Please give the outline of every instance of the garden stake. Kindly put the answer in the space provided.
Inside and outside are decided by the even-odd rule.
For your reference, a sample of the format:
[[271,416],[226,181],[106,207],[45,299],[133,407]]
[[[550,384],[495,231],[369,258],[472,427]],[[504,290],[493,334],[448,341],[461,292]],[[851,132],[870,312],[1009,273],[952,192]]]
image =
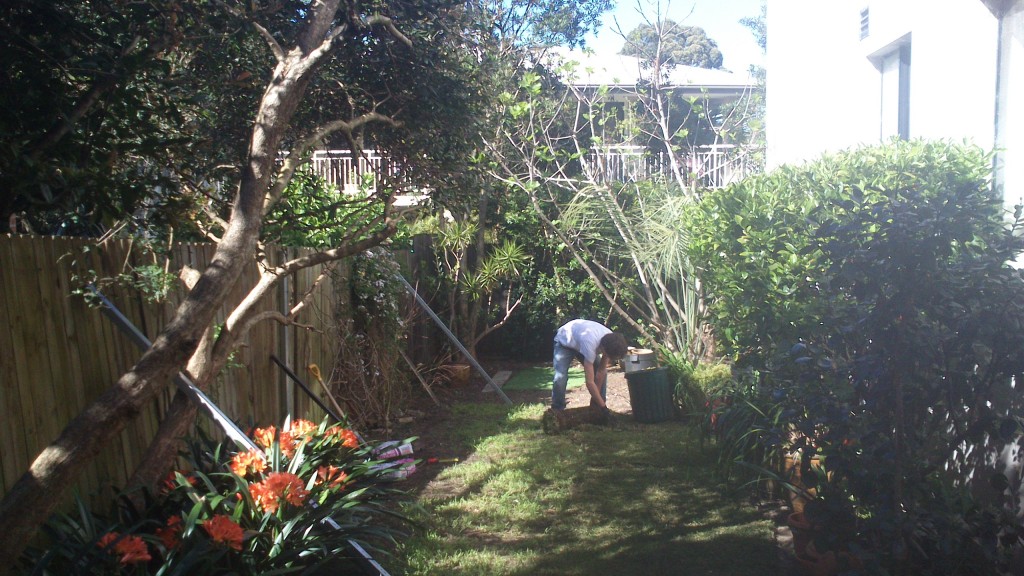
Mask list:
[[347,418],[347,416],[338,403],[331,392],[323,381],[319,367],[315,364],[309,364],[307,369],[310,373],[318,382],[326,395],[339,414]]

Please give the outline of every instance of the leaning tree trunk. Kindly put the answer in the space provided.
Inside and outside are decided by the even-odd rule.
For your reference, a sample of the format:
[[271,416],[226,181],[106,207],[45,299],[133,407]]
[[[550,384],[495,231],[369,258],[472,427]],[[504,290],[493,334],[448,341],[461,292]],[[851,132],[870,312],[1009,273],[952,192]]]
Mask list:
[[[126,484],[133,502],[137,505],[142,505],[142,492],[137,488],[144,488],[152,492],[159,482],[166,474],[178,455],[182,446],[182,438],[186,436],[196,417],[197,407],[189,396],[179,389],[175,394],[169,407],[163,415],[156,434]],[[204,390],[222,366],[211,359],[212,331],[208,329],[188,363],[187,371],[193,383]]]
[[56,440],[39,454],[26,473],[13,485],[0,504],[0,575],[11,572],[24,549],[82,471],[123,429],[186,363],[195,351],[204,332],[238,280],[244,266],[253,258],[262,221],[264,203],[280,142],[302,97],[312,71],[328,52],[337,34],[329,33],[340,0],[323,0],[315,3],[301,34],[298,46],[287,52],[273,44],[277,65],[262,99],[254,124],[248,154],[227,227],[211,261],[170,322],[131,370],[69,423]]
[[174,461],[180,453],[182,441],[194,421],[198,410],[196,404],[182,391],[178,389],[162,418],[156,435],[147,448],[140,462],[126,483],[127,491],[137,509],[144,505],[143,493],[135,488],[144,488],[152,493],[168,471],[169,463]]

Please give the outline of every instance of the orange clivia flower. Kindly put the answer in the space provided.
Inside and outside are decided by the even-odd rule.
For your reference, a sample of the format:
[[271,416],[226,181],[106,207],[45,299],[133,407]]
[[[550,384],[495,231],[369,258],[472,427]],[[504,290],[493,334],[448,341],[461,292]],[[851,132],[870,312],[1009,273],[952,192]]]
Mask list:
[[308,435],[317,430],[317,426],[311,421],[302,419],[293,420],[288,430],[294,436],[303,436]]
[[275,512],[277,508],[277,501],[275,497],[267,491],[265,484],[261,482],[250,483],[248,488],[251,496],[254,502],[257,507],[271,513]]
[[342,440],[342,445],[349,448],[358,448],[359,442],[357,435],[351,430],[337,426],[333,426],[324,433],[328,435],[338,436],[337,437]]
[[233,472],[238,475],[244,477],[248,474],[261,474],[266,468],[266,462],[262,453],[256,450],[249,450],[251,451],[237,453],[232,459],[230,463],[230,467]]
[[296,506],[301,506],[310,493],[304,487],[300,478],[293,473],[281,472],[269,473],[262,482],[254,483],[249,486],[250,493],[257,505],[264,510],[272,513],[276,512],[282,500]]
[[191,486],[196,486],[198,482],[198,478],[191,474],[184,471],[178,471],[172,470],[167,474],[162,483],[162,487],[168,492],[178,487],[177,478],[177,474],[187,477],[186,478]]
[[293,432],[285,430],[281,432],[279,436],[279,444],[281,453],[288,458],[292,458],[299,443],[299,440]]
[[102,549],[111,550],[119,556],[119,560],[122,565],[134,564],[144,562],[151,560],[151,556],[145,543],[140,537],[128,535],[123,536],[116,532],[109,532],[102,537],[96,544]]
[[320,466],[317,471],[318,480],[316,482],[318,485],[326,482],[331,487],[336,487],[341,486],[348,480],[348,475],[344,470],[332,465]]
[[269,426],[265,428],[258,428],[253,431],[252,436],[255,442],[260,446],[266,449],[271,447],[276,435],[276,428],[273,426]]
[[171,550],[177,548],[180,543],[180,538],[183,530],[182,519],[180,515],[174,515],[167,519],[166,527],[156,529],[155,534],[161,541],[167,550]]
[[202,525],[204,529],[210,537],[216,543],[223,544],[237,551],[241,551],[243,536],[243,530],[239,524],[235,522],[225,515],[217,515],[205,521]]
[[297,445],[296,434],[288,430],[283,430],[278,433],[277,429],[273,426],[269,426],[265,428],[257,428],[252,432],[252,436],[256,444],[265,449],[271,449],[276,438],[280,447],[281,453],[290,458],[294,455],[294,452]]

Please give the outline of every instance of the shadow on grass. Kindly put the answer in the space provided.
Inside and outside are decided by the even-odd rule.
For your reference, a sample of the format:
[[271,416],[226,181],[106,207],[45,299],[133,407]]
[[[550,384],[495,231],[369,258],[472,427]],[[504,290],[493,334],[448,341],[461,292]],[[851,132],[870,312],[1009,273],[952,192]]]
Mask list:
[[712,472],[715,455],[701,449],[693,432],[678,422],[643,426],[623,417],[610,427],[585,426],[558,436],[545,436],[540,429],[541,405],[508,407],[476,404],[455,407],[458,439],[473,452],[467,460],[437,476],[441,488],[429,487],[421,495],[423,531],[399,550],[397,574],[701,574],[760,575],[776,572],[776,551],[770,522],[751,506],[718,484]]

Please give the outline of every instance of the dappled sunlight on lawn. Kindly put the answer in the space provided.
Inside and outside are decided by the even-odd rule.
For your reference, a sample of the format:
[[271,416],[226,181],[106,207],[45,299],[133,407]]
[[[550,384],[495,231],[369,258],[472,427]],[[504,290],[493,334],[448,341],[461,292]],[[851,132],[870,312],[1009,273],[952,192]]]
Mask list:
[[712,473],[715,455],[700,449],[697,435],[678,422],[642,426],[622,417],[609,427],[585,426],[554,437],[542,433],[539,420],[544,406],[537,404],[511,408],[474,405],[454,412],[465,422],[458,433],[473,451],[469,459],[437,476],[449,488],[440,492],[424,491],[422,522],[430,527],[399,552],[407,561],[404,574],[699,574],[761,575],[778,571],[771,523],[741,497],[726,495]]

